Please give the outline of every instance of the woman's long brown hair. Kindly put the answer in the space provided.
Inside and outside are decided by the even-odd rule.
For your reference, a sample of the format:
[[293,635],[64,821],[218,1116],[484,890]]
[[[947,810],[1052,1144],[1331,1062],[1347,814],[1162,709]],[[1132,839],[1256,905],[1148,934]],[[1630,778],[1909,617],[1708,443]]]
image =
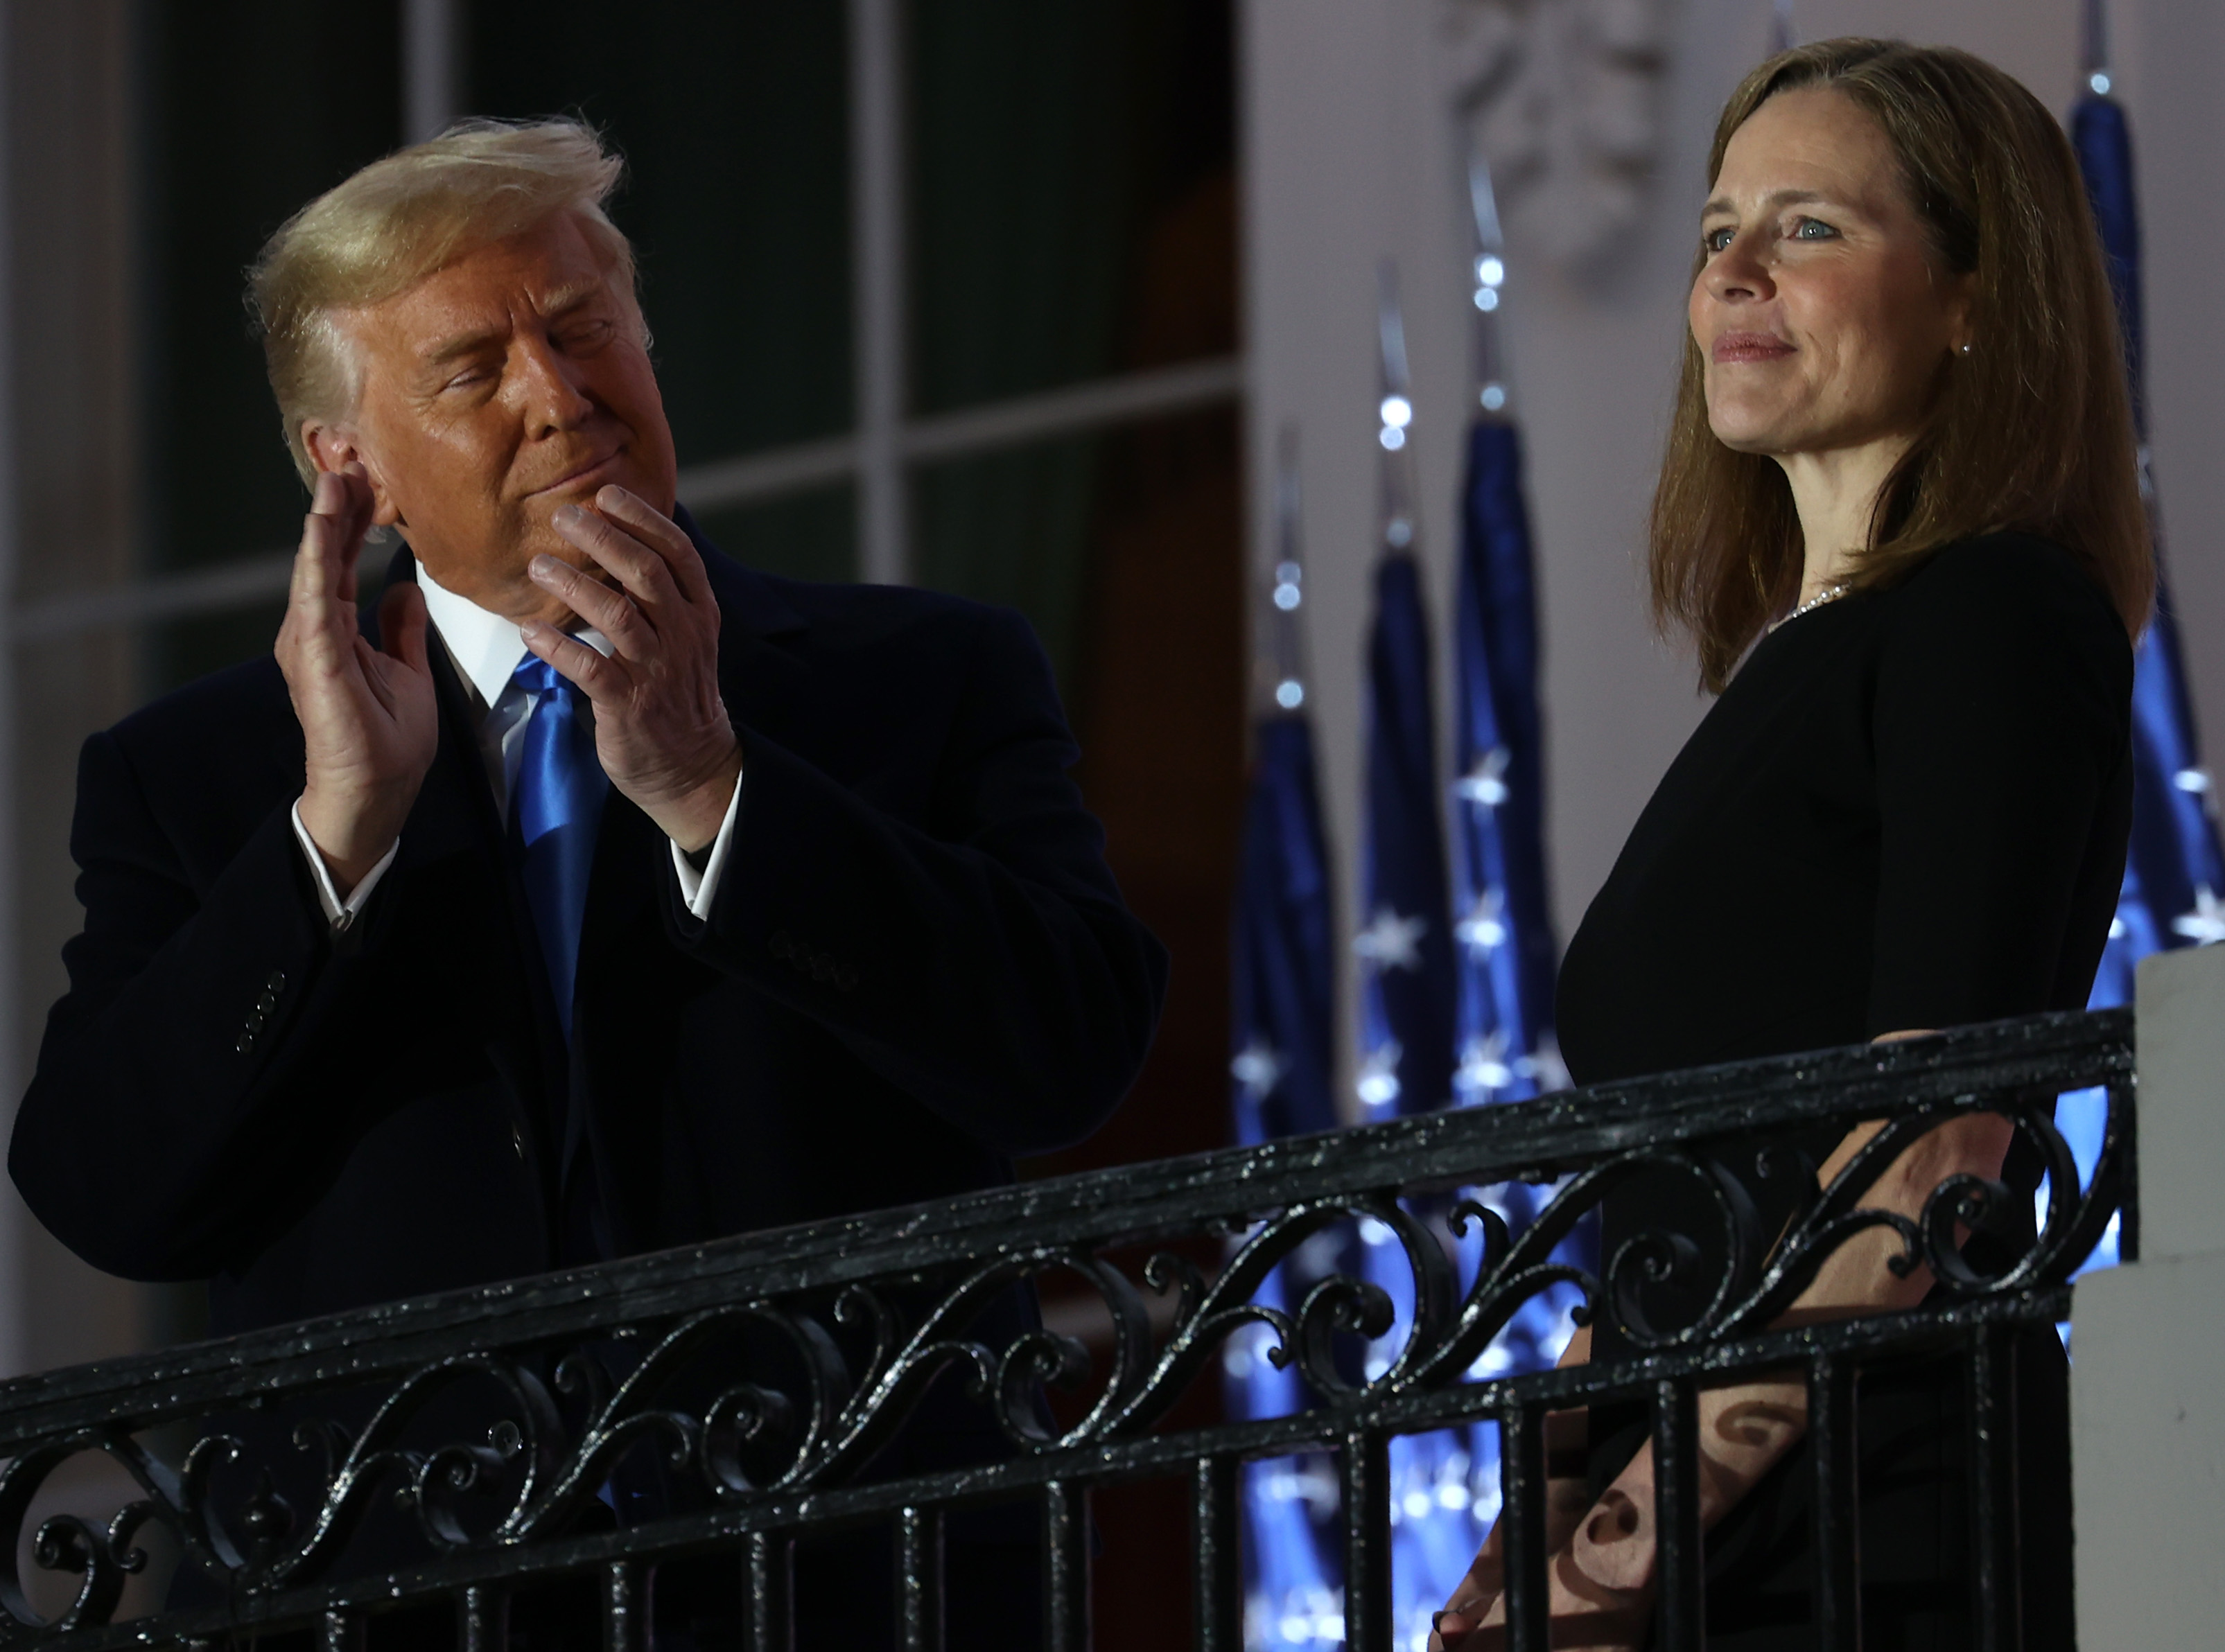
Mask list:
[[[1850,582],[1859,589],[1892,585],[1944,546],[1992,530],[2022,529],[2060,542],[2091,573],[2135,636],[2146,623],[2154,595],[2154,565],[2140,490],[2122,340],[2097,232],[2072,150],[2054,117],[2013,77],[1960,50],[1853,38],[1822,41],[1783,53],[1748,74],[1721,115],[1708,167],[1712,184],[1733,135],[1770,96],[1795,87],[1825,86],[1854,100],[1884,130],[1943,269],[1975,275],[1974,351],[1944,362],[1925,425],[1881,491],[1871,535]],[[1784,474],[1772,458],[1730,450],[1711,434],[1704,397],[1704,360],[1687,332],[1672,427],[1650,519],[1650,568],[1656,622],[1694,635],[1703,686],[1719,693],[1748,647],[1797,598],[1803,566],[1802,535]]]

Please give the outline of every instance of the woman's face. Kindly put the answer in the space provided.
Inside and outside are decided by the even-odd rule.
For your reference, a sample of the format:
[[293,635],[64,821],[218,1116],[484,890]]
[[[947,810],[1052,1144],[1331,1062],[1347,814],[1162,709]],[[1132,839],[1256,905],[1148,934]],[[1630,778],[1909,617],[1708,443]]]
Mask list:
[[1714,434],[1733,449],[1780,457],[1858,448],[1882,440],[1905,440],[1920,427],[1942,363],[1967,339],[1971,278],[1940,269],[1882,129],[1852,99],[1829,89],[1802,88],[1772,96],[1734,134],[1701,225],[1708,259],[1689,294],[1689,326],[1704,358],[1706,402]]

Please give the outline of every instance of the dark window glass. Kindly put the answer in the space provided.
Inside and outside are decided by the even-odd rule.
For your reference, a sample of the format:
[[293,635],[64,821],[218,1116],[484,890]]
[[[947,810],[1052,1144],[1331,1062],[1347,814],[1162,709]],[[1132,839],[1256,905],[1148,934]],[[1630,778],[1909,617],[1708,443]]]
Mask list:
[[984,454],[923,468],[915,475],[911,494],[915,523],[914,576],[924,586],[1019,608],[1031,621],[1062,682],[1071,687],[1078,607],[1082,598],[1100,453],[1106,437],[1092,435]]
[[[151,699],[217,671],[270,653],[285,611],[285,601],[281,598],[250,606],[158,622],[147,631],[143,668],[143,698]],[[375,565],[380,555],[375,548],[366,551],[364,562]],[[372,584],[382,576],[372,574]]]
[[398,142],[397,4],[302,5],[281,0],[162,0],[141,7],[143,346],[147,564],[157,571],[225,561],[291,545],[306,500],[282,442],[279,421],[244,304],[244,272],[268,236],[300,206]]
[[[150,572],[169,572],[285,548],[296,539],[306,497],[282,445],[279,421],[244,304],[244,272],[268,236],[301,206],[398,142],[398,21],[396,0],[310,7],[276,0],[155,0],[137,9],[141,200],[143,561]],[[260,611],[154,630],[143,659],[143,682],[155,690],[269,649],[276,624]]]
[[[1164,363],[1227,354],[1236,347],[1230,18],[1226,6],[1190,0],[1081,0],[1050,7],[1015,0],[916,0],[910,11],[914,217],[914,400],[929,412]],[[1035,624],[1070,695],[1082,688],[1080,638],[1092,584],[1092,519],[1105,509],[1102,434],[958,459],[920,470],[912,479],[913,574],[922,584],[1020,608]]]
[[856,578],[856,518],[854,489],[846,484],[780,497],[762,503],[698,513],[697,524],[720,550],[752,568],[790,578],[824,581],[846,581]]
[[1227,5],[1198,0],[916,0],[909,13],[911,214],[911,391],[915,410],[929,413],[1072,383],[1133,364],[1123,320],[1135,304],[1140,250],[1156,218],[1200,177],[1226,166],[1231,149],[1230,25]]
[[836,3],[738,4],[732,0],[657,0],[657,3],[614,7],[604,0],[476,0],[468,43],[471,112],[512,118],[575,112],[594,123],[627,158],[630,172],[612,215],[636,244],[662,387],[682,465],[846,430],[852,408],[844,8]]

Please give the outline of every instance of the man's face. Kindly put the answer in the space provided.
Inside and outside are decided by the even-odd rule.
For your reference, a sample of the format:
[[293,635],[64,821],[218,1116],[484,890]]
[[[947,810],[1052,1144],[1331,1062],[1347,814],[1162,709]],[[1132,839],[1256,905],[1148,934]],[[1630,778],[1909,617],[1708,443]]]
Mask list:
[[335,318],[358,348],[362,394],[352,420],[305,430],[312,456],[325,469],[360,459],[371,474],[382,523],[399,524],[419,560],[442,586],[512,620],[576,624],[572,611],[532,583],[524,570],[542,553],[593,569],[585,554],[554,531],[550,517],[565,503],[588,506],[599,487],[616,483],[669,516],[675,505],[676,460],[633,295],[571,212],[558,212],[535,228],[477,250],[391,300]]

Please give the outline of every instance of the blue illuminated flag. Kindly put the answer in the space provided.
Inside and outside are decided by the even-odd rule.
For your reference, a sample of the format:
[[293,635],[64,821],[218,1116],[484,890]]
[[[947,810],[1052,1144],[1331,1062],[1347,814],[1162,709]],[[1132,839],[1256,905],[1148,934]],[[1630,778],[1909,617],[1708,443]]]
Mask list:
[[[1381,1104],[1399,1114],[1532,1097],[1566,1082],[1550,1031],[1556,956],[1546,903],[1535,605],[1516,431],[1499,419],[1506,394],[1495,369],[1493,319],[1505,273],[1486,178],[1478,171],[1479,229],[1493,232],[1474,263],[1486,369],[1477,385],[1480,421],[1469,434],[1455,634],[1457,718],[1456,772],[1451,788],[1453,901],[1448,905],[1438,842],[1448,795],[1428,782],[1433,762],[1371,763],[1369,874],[1386,896],[1370,905],[1377,925],[1387,910],[1443,927],[1452,943],[1442,954],[1415,953],[1433,1011],[1448,1015],[1438,1048],[1452,1058],[1449,1093],[1433,1069],[1427,1089],[1402,1060],[1397,1088]],[[1481,1424],[1395,1438],[1389,1451],[1394,1645],[1422,1645],[1434,1612],[1463,1578],[1499,1508],[1498,1430]],[[1420,623],[1405,478],[1411,430],[1395,307],[1386,301],[1384,415],[1385,554],[1379,575],[1371,756],[1408,742],[1430,757],[1427,649],[1406,639]],[[1566,1343],[1574,1291],[1559,1288],[1529,1304],[1477,1362],[1478,1377],[1550,1364]],[[1388,1368],[1412,1324],[1412,1270],[1387,1227],[1361,1225],[1363,1273],[1391,1299],[1393,1330],[1367,1351],[1367,1376]],[[1515,1185],[1471,1191],[1519,1233],[1543,1206],[1543,1190]],[[1387,992],[1379,1023],[1363,1021],[1363,1036],[1405,1042]],[[1463,1279],[1481,1264],[1480,1233],[1472,1230],[1458,1247]],[[1362,979],[1391,984],[1380,966]]]
[[1452,1098],[1455,983],[1430,675],[1430,649],[1419,569],[1410,434],[1413,412],[1395,271],[1387,263],[1383,270],[1379,318],[1382,370],[1379,434],[1381,503],[1375,614],[1369,648],[1361,926],[1353,943],[1360,964],[1360,1021],[1357,1090],[1369,1121],[1435,1110]]
[[1498,325],[1506,267],[1488,171],[1479,156],[1471,161],[1470,187],[1475,225],[1476,401],[1467,436],[1455,619],[1456,722],[1454,878],[1459,962],[1457,1091],[1462,1104],[1531,1098],[1566,1082],[1550,1032],[1556,953],[1548,907],[1543,826],[1543,740],[1539,702],[1539,652],[1529,519],[1523,488],[1520,434],[1507,415],[1508,393],[1499,351]]
[[[1455,733],[1451,866],[1455,972],[1455,1102],[1462,1106],[1528,1099],[1567,1084],[1550,1029],[1556,953],[1550,915],[1543,828],[1544,766],[1536,598],[1518,432],[1508,418],[1508,390],[1499,358],[1498,326],[1506,269],[1488,172],[1477,156],[1468,178],[1476,231],[1472,270],[1478,357],[1461,504],[1461,541],[1454,625]],[[1499,1436],[1494,1426],[1481,1424],[1399,1440],[1392,1454],[1394,1643],[1422,1644],[1431,1614],[1457,1586],[1499,1510]],[[1527,1303],[1480,1359],[1473,1375],[1486,1377],[1550,1365],[1566,1345],[1577,1294],[1559,1286]],[[1471,1191],[1519,1235],[1540,1212],[1550,1190],[1517,1184]],[[1404,1324],[1412,1291],[1385,1265],[1372,1275],[1391,1293]],[[1589,1267],[1594,1243],[1588,1226],[1563,1248],[1560,1260]],[[1474,1237],[1461,1247],[1464,1279],[1482,1260]],[[1378,1245],[1386,1263],[1398,1260],[1390,1245]]]
[[[2158,613],[2139,649],[2134,690],[2135,809],[2126,887],[2095,991],[2095,1005],[2130,1002],[2133,965],[2148,952],[2225,939],[2225,864],[2212,812],[2211,781],[2199,757],[2167,579],[2159,577]],[[2152,524],[2157,525],[2159,574],[2162,552],[2159,516],[2152,485],[2144,383],[2144,321],[2140,283],[2140,247],[2129,130],[2123,109],[2108,95],[2108,72],[2096,67],[2071,119],[2072,136],[2104,246],[2124,334],[2139,443],[2139,463]]]
[[[1476,313],[1474,390],[1461,499],[1461,538],[1455,623],[1456,726],[1453,869],[1458,968],[1456,1095],[1461,1105],[1529,1099],[1568,1084],[1551,1028],[1557,953],[1550,918],[1544,832],[1544,773],[1538,635],[1530,524],[1523,484],[1520,434],[1512,421],[1498,337],[1506,264],[1489,171],[1479,154],[1471,157],[1468,177],[1474,232],[1472,292]],[[1572,1297],[1558,1291],[1534,1300],[1517,1315],[1492,1355],[1503,1370],[1549,1365],[1566,1345]],[[1518,1235],[1544,1203],[1543,1191],[1516,1184],[1489,1196]],[[1593,1233],[1588,1224],[1563,1259],[1588,1266]],[[1496,1464],[1496,1437],[1480,1432],[1475,1454]]]
[[[1322,826],[1299,628],[1304,596],[1295,437],[1284,432],[1277,492],[1279,548],[1265,634],[1265,710],[1256,724],[1252,774],[1243,833],[1233,949],[1233,1105],[1237,1139],[1244,1144],[1334,1128],[1334,938],[1329,862]],[[1329,1459],[1314,1453],[1246,1465],[1243,1480],[1246,1617],[1281,1644],[1334,1647],[1341,1637],[1337,1478]],[[1235,1334],[1227,1346],[1227,1403],[1233,1419],[1278,1416],[1305,1409],[1309,1400],[1295,1369],[1278,1368],[1265,1356],[1272,1337],[1257,1326]],[[1286,1307],[1302,1297],[1312,1275],[1339,1270],[1346,1262],[1340,1245],[1333,1256],[1304,1255],[1271,1274],[1257,1298],[1265,1306]]]
[[1322,825],[1300,630],[1303,595],[1295,432],[1284,432],[1277,492],[1279,551],[1265,630],[1265,709],[1254,727],[1255,753],[1242,838],[1233,950],[1234,1118],[1239,1142],[1252,1146],[1279,1136],[1333,1130],[1340,1123],[1334,1098],[1334,919],[1329,863]]
[[[2088,0],[2088,92],[2073,111],[2070,132],[2105,252],[2122,328],[2139,447],[2141,484],[2156,541],[2158,571],[2158,610],[2138,653],[2133,710],[2135,782],[2133,832],[2120,903],[2089,1003],[2097,1009],[2132,1002],[2135,965],[2152,952],[2225,940],[2225,855],[2221,855],[2211,778],[2201,763],[2183,667],[2181,643],[2165,574],[2160,518],[2152,480],[2144,379],[2145,332],[2140,274],[2140,241],[2129,128],[2123,109],[2111,98],[2101,0]],[[2103,1104],[2099,1095],[2065,1098],[2057,1117],[2086,1173],[2098,1155]],[[2089,1266],[2116,1262],[2114,1226]]]

